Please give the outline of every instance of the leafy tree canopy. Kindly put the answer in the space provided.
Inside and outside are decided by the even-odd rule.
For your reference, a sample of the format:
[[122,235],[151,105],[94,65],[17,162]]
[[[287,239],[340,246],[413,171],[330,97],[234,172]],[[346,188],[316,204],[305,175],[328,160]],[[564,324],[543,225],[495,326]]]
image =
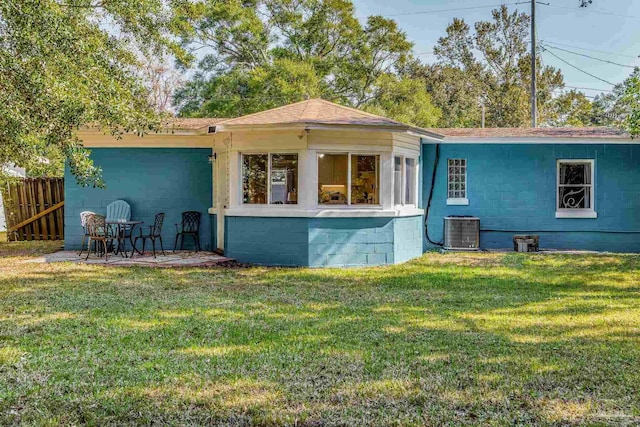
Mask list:
[[[200,61],[198,74],[175,95],[181,115],[229,117],[250,113],[318,96],[344,104],[373,111],[420,126],[435,126],[439,112],[432,104],[428,92],[415,81],[407,79],[398,72],[411,58],[412,45],[394,21],[377,16],[369,17],[364,26],[355,18],[353,4],[347,0],[273,0],[231,1],[202,0],[183,4],[182,14],[191,17],[181,27],[184,45],[206,48],[209,53]],[[394,101],[400,100],[405,104],[397,107]]]
[[131,44],[139,50],[158,55],[168,50],[186,60],[178,46],[165,35],[172,24],[171,14],[163,0],[126,1],[66,0],[3,0],[0,4],[0,164],[9,162],[28,167],[33,166],[33,159],[64,154],[79,184],[101,186],[100,171],[91,161],[74,132],[82,125],[91,124],[117,135],[123,132],[135,131],[139,132],[154,129],[159,120],[149,103],[146,89],[136,74],[140,62]]
[[[445,36],[440,38],[434,50],[439,59],[436,65],[426,67],[420,72],[434,95],[434,101],[445,113],[440,124],[444,126],[479,126],[481,105],[486,105],[486,127],[509,127],[528,126],[530,119],[530,86],[531,58],[528,48],[530,19],[525,13],[511,12],[504,6],[492,11],[492,20],[475,22],[473,29],[464,20],[456,18],[447,28]],[[539,117],[542,123],[547,121],[553,109],[553,92],[563,86],[563,77],[560,71],[552,67],[542,65],[538,59],[537,73]]]

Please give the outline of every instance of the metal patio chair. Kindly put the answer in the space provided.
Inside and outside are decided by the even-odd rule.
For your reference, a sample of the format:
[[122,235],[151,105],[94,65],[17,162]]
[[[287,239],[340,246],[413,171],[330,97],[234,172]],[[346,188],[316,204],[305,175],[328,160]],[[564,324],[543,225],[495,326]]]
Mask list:
[[87,226],[86,224],[88,216],[93,215],[95,215],[95,213],[91,211],[84,211],[80,213],[80,217],[81,225],[83,231],[83,235],[80,252],[79,251],[78,256],[81,256],[83,252],[86,239],[89,237]]
[[142,229],[140,229],[140,235],[135,237],[133,243],[133,248],[131,257],[133,257],[138,239],[142,239],[142,253],[144,253],[145,245],[147,239],[151,240],[152,244],[153,257],[156,258],[156,247],[155,245],[156,239],[160,241],[160,246],[163,256],[165,253],[163,248],[162,235],[161,237],[162,227],[165,215],[164,213],[157,213],[155,217],[154,225],[149,225],[149,232],[144,235]]
[[182,221],[180,224],[176,224],[176,232],[177,232],[173,251],[175,252],[179,237],[181,240],[181,245],[180,250],[183,250],[184,238],[185,235],[190,235],[194,238],[195,250],[196,252],[200,251],[199,232],[201,213],[196,211],[187,211],[182,213]]
[[108,247],[113,246],[113,242],[117,237],[113,231],[111,226],[105,223],[106,219],[105,216],[95,214],[87,216],[86,223],[88,235],[88,246],[86,260],[88,259],[91,252],[91,245],[92,241],[95,242],[94,254],[98,255],[99,244],[100,242],[103,250],[104,250],[105,260],[106,262],[108,259]]

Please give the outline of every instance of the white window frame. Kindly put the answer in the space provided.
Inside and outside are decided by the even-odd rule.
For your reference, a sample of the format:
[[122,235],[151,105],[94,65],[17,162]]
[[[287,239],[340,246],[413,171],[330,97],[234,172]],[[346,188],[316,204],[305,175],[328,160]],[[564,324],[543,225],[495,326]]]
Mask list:
[[[556,218],[597,218],[597,213],[595,209],[595,159],[558,159],[556,163],[556,182],[555,186],[556,200]],[[590,191],[590,208],[582,209],[560,208],[560,168],[561,164],[590,164],[591,174],[591,184],[588,184]],[[586,184],[582,186],[588,186]]]
[[[465,158],[447,158],[447,167],[446,169],[447,185],[446,189],[447,193],[447,197],[446,204],[456,206],[464,206],[469,205],[468,192],[468,160]],[[464,192],[465,196],[464,198],[450,198],[449,195],[450,180],[449,169],[449,162],[453,160],[464,160],[465,164],[465,169],[464,182],[465,188]]]
[[[328,155],[347,155],[347,204],[322,204],[318,202],[318,197],[315,198],[316,208],[321,209],[378,209],[382,207],[382,157],[383,153],[350,151],[316,151],[316,172],[314,180],[316,191],[319,184],[319,169],[318,164],[321,156]],[[352,183],[351,178],[351,155],[362,156],[378,156],[378,168],[377,172],[378,182],[378,204],[351,204],[351,187]]]
[[[393,153],[391,162],[392,168],[391,172],[394,181],[392,187],[392,191],[393,205],[398,207],[405,206],[410,206],[417,207],[418,201],[419,166],[418,157],[416,156]],[[406,169],[406,159],[412,159],[415,163],[414,192],[413,196],[414,200],[414,203],[407,203],[406,198],[407,171]],[[395,158],[401,158],[401,169],[400,174],[401,178],[400,193],[400,201],[395,200]]]
[[[239,181],[239,204],[244,207],[250,207],[254,206],[261,207],[267,206],[281,208],[285,207],[290,209],[297,208],[300,198],[300,154],[296,151],[285,151],[275,150],[273,151],[248,151],[239,153],[240,166]],[[277,204],[271,203],[271,173],[272,155],[291,155],[294,154],[298,156],[298,169],[296,186],[296,190],[298,194],[298,203],[294,204]],[[245,203],[244,200],[243,190],[244,172],[244,155],[267,155],[267,204],[259,204]]]

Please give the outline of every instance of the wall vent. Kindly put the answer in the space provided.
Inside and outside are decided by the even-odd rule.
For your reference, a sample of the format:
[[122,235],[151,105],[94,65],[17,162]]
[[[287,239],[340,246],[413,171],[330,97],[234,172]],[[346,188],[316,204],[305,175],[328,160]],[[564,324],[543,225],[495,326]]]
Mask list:
[[444,249],[451,250],[479,250],[480,246],[480,221],[478,217],[462,216],[448,216],[444,218]]

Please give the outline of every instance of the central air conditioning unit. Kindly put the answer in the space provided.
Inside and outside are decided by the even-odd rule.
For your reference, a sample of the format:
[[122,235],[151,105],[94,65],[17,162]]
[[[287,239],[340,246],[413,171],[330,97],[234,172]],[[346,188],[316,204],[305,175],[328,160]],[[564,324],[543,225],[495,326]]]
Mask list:
[[443,248],[449,250],[479,250],[480,246],[480,221],[478,217],[464,216],[448,216],[444,218],[444,241]]

